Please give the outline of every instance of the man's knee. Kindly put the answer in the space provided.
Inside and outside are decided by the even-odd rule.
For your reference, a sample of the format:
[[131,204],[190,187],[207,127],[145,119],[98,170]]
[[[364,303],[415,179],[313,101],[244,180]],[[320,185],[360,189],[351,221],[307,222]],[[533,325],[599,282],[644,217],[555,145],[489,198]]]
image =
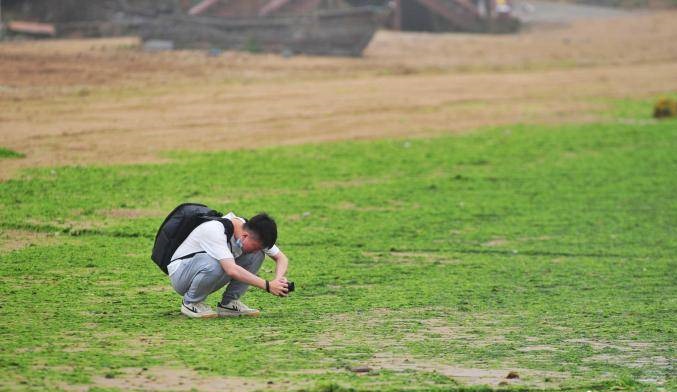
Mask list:
[[201,264],[200,272],[205,275],[210,277],[217,278],[221,277],[225,272],[221,266],[219,261],[210,256],[206,254],[201,254],[198,262],[202,263]]

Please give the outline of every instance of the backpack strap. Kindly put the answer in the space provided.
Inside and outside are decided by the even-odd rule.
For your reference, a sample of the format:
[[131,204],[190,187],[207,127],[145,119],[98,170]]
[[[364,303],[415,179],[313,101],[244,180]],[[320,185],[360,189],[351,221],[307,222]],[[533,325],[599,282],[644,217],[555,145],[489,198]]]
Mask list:
[[202,253],[206,253],[206,251],[201,251],[197,252],[191,253],[190,254],[174,259],[170,261],[170,263],[173,262],[177,260],[181,260],[191,258],[196,255]]
[[229,250],[232,252],[231,240],[234,234],[234,226],[232,222],[228,219],[224,218],[215,219],[220,222],[224,227],[224,233],[226,237]]
[[[213,220],[219,221],[224,227],[224,233],[226,237],[227,241],[227,246],[232,253],[232,247],[230,242],[234,233],[234,227],[231,221],[225,218],[215,218],[212,216],[203,216],[202,219],[205,219],[205,222]],[[177,260],[181,260],[191,258],[198,254],[202,253],[206,253],[206,251],[200,251],[192,253],[172,260],[171,259],[170,263]]]

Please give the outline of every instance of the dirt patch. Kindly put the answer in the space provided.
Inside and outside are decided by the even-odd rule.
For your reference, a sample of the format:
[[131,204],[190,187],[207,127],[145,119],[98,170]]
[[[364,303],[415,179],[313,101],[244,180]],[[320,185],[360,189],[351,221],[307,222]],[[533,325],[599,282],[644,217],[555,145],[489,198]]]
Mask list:
[[310,342],[309,346],[315,348],[321,348],[323,349],[344,347],[345,334],[340,332],[330,332],[319,336],[312,342]]
[[[497,386],[518,385],[536,387],[554,387],[569,377],[567,373],[514,368],[498,369],[489,369],[457,366],[441,361],[428,361],[406,356],[402,356],[386,352],[376,354],[367,362],[368,366],[377,369],[382,369],[400,372],[412,371],[425,372],[433,372],[444,375],[466,385],[480,385]],[[512,372],[512,378],[508,377]]]
[[[86,219],[60,219],[57,221],[51,221],[47,223],[51,226],[67,232],[72,235],[76,235],[80,232],[85,231],[93,231],[101,229],[105,227],[105,223],[99,220],[93,220],[91,217]],[[41,220],[29,218],[25,220],[25,223],[38,227],[44,226],[46,222]],[[71,213],[72,217],[76,218],[81,216],[79,211],[76,210]],[[61,235],[61,233],[54,233],[54,235]]]
[[134,209],[118,208],[104,211],[104,215],[114,218],[123,218],[132,219],[144,217],[163,217],[167,213],[162,211],[154,210],[138,209]]
[[433,339],[438,339],[444,341],[462,341],[473,347],[482,347],[496,344],[509,343],[504,335],[512,330],[504,328],[496,328],[490,325],[479,323],[475,324],[472,328],[449,321],[447,318],[439,318],[435,317],[420,321],[423,327],[415,332],[408,334],[407,340],[412,341],[421,341]]
[[609,363],[635,369],[640,369],[642,373],[641,377],[644,382],[661,385],[665,383],[669,374],[674,371],[674,361],[670,358],[666,348],[649,342],[645,342],[625,340],[620,340],[612,342],[592,339],[571,339],[565,341],[569,343],[582,344],[587,345],[597,351],[608,351],[595,354],[585,359],[586,362],[596,362]]
[[[397,350],[409,343],[417,343],[435,341],[449,342],[456,341],[472,347],[483,347],[498,344],[509,343],[505,335],[515,330],[508,328],[499,328],[490,320],[483,320],[479,317],[472,318],[471,326],[463,325],[458,321],[454,322],[445,317],[430,316],[425,314],[430,309],[408,310],[375,309],[368,312],[338,314],[330,316],[332,329],[318,335],[314,341],[306,343],[308,348],[333,349],[356,345],[364,342],[379,351],[386,351]],[[386,329],[389,336],[384,336],[377,331]],[[354,326],[361,326],[357,330]]]
[[571,343],[588,345],[589,346],[596,350],[612,349],[622,351],[627,351],[631,350],[631,347],[627,346],[620,345],[610,342],[598,340],[581,338],[579,339],[569,339],[565,342]]
[[[553,31],[540,31],[508,36],[379,32],[361,59],[310,58],[302,56],[286,59],[279,56],[229,53],[213,58],[201,52],[142,53],[135,49],[139,42],[126,40],[94,40],[18,42],[0,43],[0,127],[4,147],[27,154],[24,159],[6,160],[0,167],[0,179],[10,178],[20,168],[69,164],[162,162],[162,151],[185,148],[184,136],[190,132],[192,150],[220,150],[341,140],[392,137],[417,137],[468,131],[482,126],[521,123],[561,123],[599,120],[605,98],[642,98],[677,89],[677,26],[674,22],[677,12],[669,11],[581,23]],[[352,184],[327,184],[338,187]]]
[[508,242],[505,238],[499,237],[500,238],[495,238],[482,244],[482,246],[489,247],[494,247],[503,246],[507,244],[508,244]]
[[[566,380],[570,380],[572,376],[567,373],[510,367],[487,368],[485,364],[475,363],[457,363],[447,358],[436,358],[424,355],[406,355],[400,353],[409,351],[412,344],[438,342],[442,344],[461,344],[466,347],[479,348],[512,343],[507,337],[519,330],[515,327],[505,327],[501,315],[462,314],[445,309],[428,308],[403,310],[383,309],[366,312],[345,313],[329,316],[331,328],[325,333],[320,333],[315,341],[307,343],[308,348],[321,348],[329,352],[363,344],[378,353],[365,360],[362,352],[356,354],[350,365],[351,368],[367,368],[371,370],[365,374],[374,374],[381,370],[400,372],[426,372],[435,373],[449,377],[464,385],[488,385],[494,387],[501,387],[513,385],[531,388],[556,388]],[[559,347],[535,344],[523,348],[521,356],[538,356],[540,352],[560,350]],[[527,337],[527,341],[539,341],[537,337]],[[516,373],[518,377],[506,378],[512,372]],[[513,363],[507,359],[504,364]],[[322,320],[323,326],[328,320]]]
[[557,348],[551,346],[543,345],[537,345],[533,346],[529,346],[518,349],[518,351],[524,352],[541,351],[557,351]]
[[49,370],[58,372],[63,373],[72,373],[77,369],[75,366],[69,365],[65,365],[53,366],[45,364],[37,364],[39,365],[35,365],[31,366],[31,368],[37,371],[42,371]]
[[363,255],[371,259],[375,262],[382,263],[409,264],[455,264],[462,263],[461,260],[452,258],[436,252],[428,252],[424,251],[416,252],[412,251],[408,252],[402,251],[393,251],[388,253],[376,252],[363,252]]
[[220,392],[225,390],[242,391],[253,391],[266,388],[268,384],[256,380],[238,377],[203,376],[192,370],[164,367],[155,367],[147,369],[127,368],[112,372],[104,376],[94,377],[92,386],[104,388],[116,388],[126,390],[163,391],[167,390],[178,391],[189,391],[196,390],[208,392]]
[[22,230],[2,230],[0,233],[0,252],[9,252],[22,249],[26,247],[40,245],[48,245],[57,243],[57,238],[54,234],[48,233],[44,233]]
[[450,325],[446,320],[438,318],[433,318],[429,319],[423,320],[421,322],[424,327],[413,335],[420,340],[430,335],[437,335],[443,339],[447,340],[452,339],[469,339],[473,338],[473,335],[468,333],[467,330],[458,326]]
[[319,375],[332,374],[339,373],[345,371],[342,369],[300,369],[302,370],[298,370],[287,372],[286,373],[286,374],[291,375]]
[[645,382],[660,385],[665,384],[668,379],[670,374],[674,373],[674,359],[661,355],[654,355],[644,352],[635,352],[631,353],[626,352],[618,354],[597,354],[584,359],[585,362],[592,363],[599,362],[607,364],[613,364],[634,369],[639,369],[641,372],[641,379]]
[[70,353],[75,353],[84,352],[88,351],[90,347],[88,344],[82,343],[73,343],[62,349],[63,352]]
[[156,293],[162,293],[173,292],[171,285],[167,284],[162,285],[147,286],[141,287],[138,289],[137,294]]
[[163,345],[166,341],[163,337],[153,336],[138,336],[124,340],[125,344],[123,348],[115,350],[115,354],[122,356],[138,357],[147,353],[149,349]]

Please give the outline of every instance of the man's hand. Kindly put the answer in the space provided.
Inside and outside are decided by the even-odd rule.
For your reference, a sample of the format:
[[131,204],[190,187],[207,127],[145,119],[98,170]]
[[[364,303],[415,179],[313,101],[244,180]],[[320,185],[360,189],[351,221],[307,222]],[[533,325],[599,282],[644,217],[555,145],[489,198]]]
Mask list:
[[270,281],[269,284],[270,293],[274,295],[283,297],[287,296],[288,292],[288,286],[286,278],[283,277]]

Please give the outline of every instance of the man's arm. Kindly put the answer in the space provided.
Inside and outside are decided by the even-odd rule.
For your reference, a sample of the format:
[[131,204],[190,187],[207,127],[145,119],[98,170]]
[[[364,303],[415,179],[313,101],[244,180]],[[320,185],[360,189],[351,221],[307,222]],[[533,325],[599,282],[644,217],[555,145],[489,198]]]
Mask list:
[[281,251],[274,256],[270,256],[276,263],[275,274],[276,280],[284,277],[287,271],[288,265],[288,259],[286,255]]
[[[219,260],[219,262],[224,271],[233,279],[255,286],[263,290],[266,290],[266,280],[263,279],[251,273],[245,269],[237,265],[233,258],[228,258]],[[288,291],[287,287],[287,283],[279,278],[269,282],[269,289],[271,294],[278,296],[286,296]]]

